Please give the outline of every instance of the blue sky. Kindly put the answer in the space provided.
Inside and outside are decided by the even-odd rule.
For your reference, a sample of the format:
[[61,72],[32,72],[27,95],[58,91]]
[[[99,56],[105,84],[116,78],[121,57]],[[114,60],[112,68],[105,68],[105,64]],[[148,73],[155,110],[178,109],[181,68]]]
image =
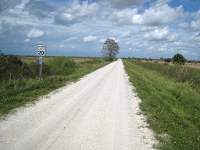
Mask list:
[[47,49],[47,55],[83,56],[101,56],[101,51],[103,43],[107,38],[113,38],[118,42],[120,49],[119,57],[143,57],[150,58],[171,57],[177,53],[181,53],[188,59],[200,60],[200,0],[87,0],[82,1],[74,0],[0,0],[0,49],[6,54],[29,55],[37,55],[37,44],[45,44]]

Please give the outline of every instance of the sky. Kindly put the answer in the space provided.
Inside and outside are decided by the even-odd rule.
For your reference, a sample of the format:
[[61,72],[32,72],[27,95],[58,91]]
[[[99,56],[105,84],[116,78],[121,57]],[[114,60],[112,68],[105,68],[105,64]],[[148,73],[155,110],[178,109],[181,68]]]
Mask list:
[[112,38],[119,44],[120,50],[118,57],[129,57],[162,58],[169,58],[178,53],[183,54],[187,59],[194,60],[200,60],[200,0],[0,0],[0,48],[2,52],[6,54],[23,55],[37,55],[37,44],[42,44],[46,45],[46,54],[49,56],[86,56],[100,57],[104,41],[108,38]]

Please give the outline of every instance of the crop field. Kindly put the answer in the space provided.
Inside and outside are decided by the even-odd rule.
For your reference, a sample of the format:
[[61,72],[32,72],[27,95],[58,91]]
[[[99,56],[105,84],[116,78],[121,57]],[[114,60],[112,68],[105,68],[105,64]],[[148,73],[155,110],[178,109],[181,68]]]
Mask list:
[[0,92],[0,118],[4,118],[4,116],[13,110],[28,103],[31,103],[38,99],[41,96],[47,94],[56,89],[65,85],[66,83],[74,81],[87,74],[109,63],[104,60],[100,58],[82,58],[60,57],[45,57],[43,63],[43,79],[39,81],[38,78],[39,65],[38,62],[38,57],[33,57],[11,56],[0,56],[0,87],[1,85]]
[[165,64],[153,63],[137,61],[132,59],[123,60],[125,67],[125,69],[130,77],[130,80],[136,88],[138,95],[142,100],[140,106],[144,113],[147,117],[147,120],[150,126],[156,133],[156,138],[160,141],[159,149],[168,150],[196,150],[200,149],[200,89],[200,70],[192,68],[179,66],[173,66]]

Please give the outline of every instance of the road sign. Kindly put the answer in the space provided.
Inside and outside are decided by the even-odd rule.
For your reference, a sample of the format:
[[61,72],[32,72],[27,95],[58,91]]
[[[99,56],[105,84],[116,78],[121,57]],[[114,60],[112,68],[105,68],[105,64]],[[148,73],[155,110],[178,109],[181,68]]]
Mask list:
[[41,44],[38,44],[38,55],[41,56],[45,56],[45,52],[46,50],[45,45]]
[[46,51],[45,53],[46,49],[45,45],[41,44],[38,44],[37,48],[38,46],[39,63],[39,80],[43,79],[42,78],[42,66],[43,56],[45,56]]

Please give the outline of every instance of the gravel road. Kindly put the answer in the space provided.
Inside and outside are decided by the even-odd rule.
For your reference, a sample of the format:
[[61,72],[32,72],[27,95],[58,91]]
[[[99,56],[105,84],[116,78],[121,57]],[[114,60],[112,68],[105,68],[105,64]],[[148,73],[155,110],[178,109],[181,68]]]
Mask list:
[[148,150],[153,149],[153,144],[156,144],[152,131],[146,127],[145,117],[140,113],[139,104],[140,100],[129,82],[126,74],[124,68],[122,61],[118,60],[84,77],[79,81],[66,86],[42,98],[35,104],[17,110],[17,112],[7,117],[6,120],[0,121],[0,149],[3,150],[132,150]]

